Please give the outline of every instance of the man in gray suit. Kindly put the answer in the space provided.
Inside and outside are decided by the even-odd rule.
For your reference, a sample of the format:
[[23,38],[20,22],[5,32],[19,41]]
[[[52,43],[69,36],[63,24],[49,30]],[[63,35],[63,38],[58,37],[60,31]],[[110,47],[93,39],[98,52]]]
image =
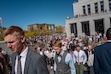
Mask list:
[[4,31],[4,40],[6,43],[8,48],[10,48],[14,53],[12,56],[12,74],[49,74],[47,67],[46,61],[45,60],[42,56],[37,53],[36,53],[26,45],[25,39],[25,35],[24,32],[20,27],[16,26],[12,26],[10,27]]
[[111,74],[111,28],[108,28],[107,33],[106,31],[107,42],[99,46],[95,47],[94,52],[94,66],[95,74]]

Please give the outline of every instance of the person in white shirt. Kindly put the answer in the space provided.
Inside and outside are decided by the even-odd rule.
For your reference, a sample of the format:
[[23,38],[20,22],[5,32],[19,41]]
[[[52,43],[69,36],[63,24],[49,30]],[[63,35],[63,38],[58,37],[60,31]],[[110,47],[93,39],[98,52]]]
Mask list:
[[78,45],[76,45],[76,50],[74,51],[75,63],[76,73],[79,74],[83,74],[84,70],[84,64],[86,63],[87,59],[87,57],[84,51],[80,49],[82,48]]

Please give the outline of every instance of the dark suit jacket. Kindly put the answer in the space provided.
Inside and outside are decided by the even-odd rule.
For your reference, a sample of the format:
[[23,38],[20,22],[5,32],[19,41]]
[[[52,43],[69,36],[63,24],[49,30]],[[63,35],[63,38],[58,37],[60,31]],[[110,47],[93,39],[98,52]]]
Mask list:
[[[47,67],[47,65],[44,57],[43,57],[37,53],[36,53],[31,49],[29,47],[28,52],[26,58],[25,66],[24,70],[24,74],[49,74]],[[15,62],[17,54],[18,53],[14,53],[12,56],[12,74],[15,74]]]
[[99,46],[95,47],[94,52],[94,66],[95,74],[111,74],[111,42],[106,42],[106,43]]

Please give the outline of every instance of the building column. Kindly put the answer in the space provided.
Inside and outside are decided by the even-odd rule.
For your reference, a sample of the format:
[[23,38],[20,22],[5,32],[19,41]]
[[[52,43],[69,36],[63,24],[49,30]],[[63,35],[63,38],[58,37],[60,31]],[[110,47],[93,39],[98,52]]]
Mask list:
[[109,1],[108,0],[104,0],[104,8],[105,12],[109,12]]
[[77,22],[77,32],[78,36],[82,36],[83,32],[82,34],[82,26],[80,22]]
[[98,13],[101,13],[100,1],[99,3],[98,1]]
[[95,35],[96,31],[95,33],[95,27],[94,20],[90,20],[89,22],[90,28],[90,35]]
[[65,29],[68,40],[69,38],[70,40],[71,34],[70,24],[66,22]]
[[107,30],[110,26],[110,18],[106,17],[105,19],[104,17],[104,32],[105,34]]

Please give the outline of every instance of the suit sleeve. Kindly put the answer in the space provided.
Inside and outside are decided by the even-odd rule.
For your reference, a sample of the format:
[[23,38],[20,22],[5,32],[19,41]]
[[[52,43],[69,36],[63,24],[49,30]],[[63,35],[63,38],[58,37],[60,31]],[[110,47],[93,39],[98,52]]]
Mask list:
[[94,63],[93,63],[95,74],[98,74],[99,70],[99,64],[97,56],[97,48],[95,48],[94,51]]
[[44,59],[41,55],[37,61],[37,70],[36,68],[37,74],[49,74],[49,73],[45,59],[45,57]]

